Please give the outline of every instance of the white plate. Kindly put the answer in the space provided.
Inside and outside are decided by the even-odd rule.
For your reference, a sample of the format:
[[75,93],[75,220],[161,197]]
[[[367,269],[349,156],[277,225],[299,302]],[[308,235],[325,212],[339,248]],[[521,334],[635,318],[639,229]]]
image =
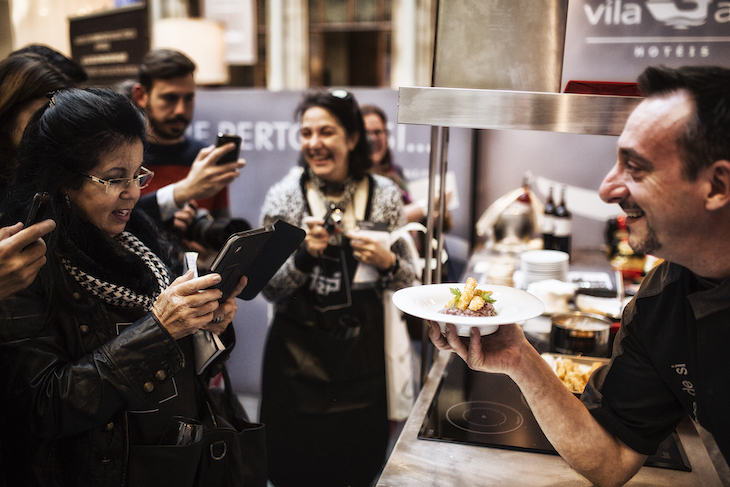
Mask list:
[[522,290],[507,286],[480,284],[477,288],[484,291],[493,291],[494,305],[497,315],[489,317],[471,317],[446,315],[439,312],[453,296],[449,288],[464,289],[465,283],[442,283],[401,289],[393,294],[393,302],[400,310],[408,314],[427,320],[439,322],[442,331],[445,331],[445,323],[451,323],[455,325],[460,336],[469,336],[470,327],[478,327],[482,335],[494,333],[500,325],[520,322],[541,315],[544,310],[544,304],[539,298]]
[[561,251],[547,250],[536,250],[524,252],[520,255],[521,261],[531,264],[539,265],[554,265],[560,263],[566,263],[569,259],[569,254]]

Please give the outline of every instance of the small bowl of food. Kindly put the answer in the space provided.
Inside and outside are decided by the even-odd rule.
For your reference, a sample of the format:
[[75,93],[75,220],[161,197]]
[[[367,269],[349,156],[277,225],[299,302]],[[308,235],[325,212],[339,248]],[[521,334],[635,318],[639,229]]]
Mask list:
[[563,384],[572,392],[576,395],[581,395],[592,373],[597,369],[608,362],[608,359],[603,359],[570,355],[562,355],[547,353],[543,353],[541,356],[551,367]]

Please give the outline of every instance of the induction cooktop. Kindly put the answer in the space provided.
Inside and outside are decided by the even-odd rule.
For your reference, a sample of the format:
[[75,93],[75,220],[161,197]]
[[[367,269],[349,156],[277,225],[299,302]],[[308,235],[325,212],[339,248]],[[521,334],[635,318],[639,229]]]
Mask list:
[[[443,377],[419,432],[418,439],[443,441],[548,454],[558,454],[542,432],[518,386],[507,375],[476,372],[469,369],[463,361],[451,357],[446,367]],[[678,435],[675,431],[659,447],[656,453],[648,458],[644,465],[687,471],[692,471]]]

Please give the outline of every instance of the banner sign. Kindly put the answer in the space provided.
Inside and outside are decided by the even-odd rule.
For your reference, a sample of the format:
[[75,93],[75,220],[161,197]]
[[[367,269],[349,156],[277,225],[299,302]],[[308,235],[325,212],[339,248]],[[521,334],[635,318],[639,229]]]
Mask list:
[[[277,92],[255,89],[206,89],[198,88],[194,116],[186,134],[193,138],[213,145],[218,132],[233,133],[242,136],[241,157],[247,160],[240,177],[229,186],[230,205],[233,216],[247,219],[254,226],[259,223],[261,206],[269,188],[297,166],[300,149],[298,120],[294,120],[294,111],[301,98],[300,91],[283,91]],[[389,140],[394,161],[403,167],[407,179],[413,182],[415,190],[429,174],[431,126],[396,124],[398,92],[390,89],[361,89],[351,90],[361,105],[372,103],[383,109],[388,117]],[[450,233],[468,240],[471,235],[471,210],[472,192],[469,180],[472,164],[472,130],[451,128],[449,145],[448,181],[455,181],[452,202],[462,202],[457,209],[450,205],[454,226]]]
[[570,0],[568,10],[562,81],[562,88],[571,80],[634,82],[645,66],[661,64],[672,67],[687,65],[711,65],[730,66],[730,1],[711,0]]
[[91,86],[111,86],[126,79],[137,78],[138,67],[143,57],[150,49],[147,8],[146,4],[142,4],[108,10],[84,16],[71,17],[69,30],[72,58],[85,69],[89,77],[87,84]]

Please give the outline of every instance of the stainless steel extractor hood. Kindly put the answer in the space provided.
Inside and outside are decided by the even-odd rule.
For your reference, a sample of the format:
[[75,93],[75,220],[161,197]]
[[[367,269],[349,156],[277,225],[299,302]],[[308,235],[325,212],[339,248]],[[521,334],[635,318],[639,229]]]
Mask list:
[[399,93],[398,124],[419,124],[435,126],[492,129],[534,130],[595,135],[619,135],[629,114],[643,99],[639,97],[550,93],[501,90],[428,87],[400,87]]

